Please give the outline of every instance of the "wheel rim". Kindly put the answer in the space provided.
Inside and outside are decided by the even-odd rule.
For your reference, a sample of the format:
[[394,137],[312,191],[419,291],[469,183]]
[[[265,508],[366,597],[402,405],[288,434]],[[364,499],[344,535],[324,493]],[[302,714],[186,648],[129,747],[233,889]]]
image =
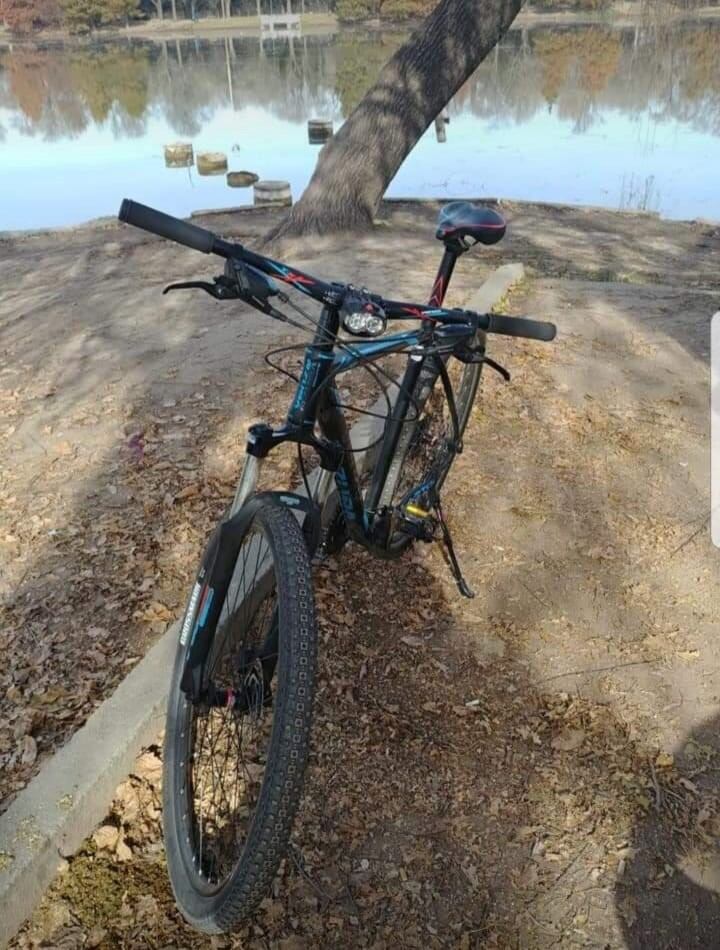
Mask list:
[[219,891],[229,879],[240,860],[249,835],[265,775],[273,730],[274,712],[272,687],[279,653],[279,624],[276,580],[271,547],[264,532],[253,526],[244,538],[222,610],[206,670],[205,703],[188,706],[184,780],[186,842],[197,888],[208,895]]
[[[439,376],[426,402],[422,414],[407,450],[393,493],[392,505],[401,507],[411,501],[422,506],[427,500],[424,486],[429,482],[439,488],[444,480],[453,455],[451,448],[454,432],[450,411],[442,380]],[[456,359],[451,358],[445,363],[453,391],[461,436],[469,414],[473,385],[474,367],[462,363]]]

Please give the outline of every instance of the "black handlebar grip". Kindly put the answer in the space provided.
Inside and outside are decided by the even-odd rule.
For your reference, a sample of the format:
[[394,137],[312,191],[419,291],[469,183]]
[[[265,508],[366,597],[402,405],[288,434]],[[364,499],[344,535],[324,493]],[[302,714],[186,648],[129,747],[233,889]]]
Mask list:
[[118,215],[118,219],[129,224],[204,253],[212,252],[218,239],[215,234],[207,230],[129,199],[123,199]]
[[552,341],[556,335],[556,327],[553,323],[530,320],[525,318],[490,314],[488,318],[487,332],[509,336],[527,338],[547,342]]

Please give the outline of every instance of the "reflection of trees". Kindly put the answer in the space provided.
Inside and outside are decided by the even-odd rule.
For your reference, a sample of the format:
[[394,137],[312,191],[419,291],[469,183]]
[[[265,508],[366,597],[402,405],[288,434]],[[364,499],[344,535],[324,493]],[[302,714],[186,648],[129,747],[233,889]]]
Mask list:
[[37,51],[13,53],[4,59],[8,77],[8,90],[11,100],[23,115],[25,122],[24,131],[50,139],[78,135],[91,122],[101,123],[110,117],[118,134],[142,134],[147,104],[148,55],[145,50],[119,47],[99,52],[77,51],[67,55],[60,51]]
[[229,105],[236,110],[249,105],[259,106],[282,118],[300,122],[315,113],[331,115],[337,110],[332,85],[334,62],[331,40],[291,37],[263,39],[233,38],[218,42],[210,41],[180,42],[171,46],[163,44],[159,53],[155,53],[151,80],[153,104],[159,105],[172,128],[180,134],[193,136],[218,107]]
[[143,119],[148,105],[148,82],[149,60],[148,51],[142,48],[115,49],[73,56],[71,62],[71,72],[75,90],[86,106],[93,120],[97,123],[104,122],[112,112],[116,127],[127,134],[142,134],[144,126]]
[[720,110],[717,105],[720,100],[720,51],[718,33],[711,30],[696,30],[682,52],[685,63],[680,75],[679,118],[698,126],[709,128],[716,134],[720,134]]
[[203,67],[207,46],[203,43],[192,50],[196,59],[189,63],[190,51],[183,52],[183,44],[178,44],[177,48],[169,47],[167,43],[162,43],[159,49],[154,50],[151,79],[151,99],[161,110],[172,129],[179,134],[191,137],[198,134],[204,123],[224,100],[224,85],[219,84],[217,75],[211,70]]
[[576,131],[584,131],[593,124],[596,105],[600,104],[611,79],[617,74],[622,51],[622,33],[608,28],[591,27],[583,30],[552,33],[545,37],[538,37],[542,47],[533,46],[540,62],[543,74],[543,92],[548,88],[553,97],[548,99],[549,105],[559,99],[558,110],[561,117],[568,117],[574,121]]
[[376,79],[383,66],[406,37],[403,35],[394,33],[380,38],[341,36],[335,46],[335,57],[337,65],[335,86],[344,117],[350,114]]
[[567,35],[562,33],[546,32],[539,36],[534,44],[534,51],[540,63],[542,80],[541,85],[541,92],[548,104],[552,105],[557,99],[566,82],[574,57],[574,50],[572,44],[568,42]]
[[596,26],[552,29],[538,28],[530,33],[529,51],[524,51],[517,32],[508,35],[497,55],[488,58],[468,84],[470,92],[464,91],[472,111],[477,115],[507,117],[517,121],[544,108],[553,107],[579,131],[587,129],[602,110],[615,109],[625,114],[638,115],[648,112],[661,119],[677,119],[701,130],[720,133],[720,29],[706,22],[698,25],[613,30]]
[[43,59],[36,54],[28,54],[18,53],[13,55],[6,61],[9,91],[20,109],[31,123],[36,123],[41,119],[47,94],[47,84],[43,77],[43,72],[39,65]]
[[[101,50],[19,50],[0,57],[0,101],[22,112],[25,132],[52,137],[77,134],[91,122],[108,122],[117,135],[141,134],[148,109],[157,109],[179,135],[194,137],[218,108],[257,106],[287,120],[301,122],[313,115],[347,116],[402,40],[402,35],[370,36],[342,34],[335,37],[230,38],[103,46]],[[591,126],[599,113],[610,108],[631,116],[651,113],[661,119],[674,119],[720,134],[720,29],[707,23],[694,27],[642,27],[618,30],[595,26],[511,32],[454,99],[452,111],[462,109],[487,118],[523,121],[550,107],[581,131]]]
[[577,57],[580,86],[594,98],[606,89],[610,80],[616,73],[621,53],[621,33],[609,29],[592,28],[584,31],[577,37]]
[[27,131],[34,133],[38,132],[49,138],[55,138],[59,134],[73,136],[79,134],[88,124],[82,105],[74,91],[67,60],[55,55],[47,55],[38,51],[23,51],[6,56],[5,63],[7,69],[9,93],[25,118]]

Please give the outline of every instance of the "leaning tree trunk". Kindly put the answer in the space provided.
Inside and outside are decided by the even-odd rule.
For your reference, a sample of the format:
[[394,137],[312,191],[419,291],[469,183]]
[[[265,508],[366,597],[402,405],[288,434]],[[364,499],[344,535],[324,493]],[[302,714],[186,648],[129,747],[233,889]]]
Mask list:
[[401,47],[384,67],[376,83],[365,96],[336,135],[321,151],[314,174],[301,198],[284,221],[270,233],[269,238],[369,227],[385,191],[406,157],[431,123],[509,28],[525,0],[441,0],[423,23]]

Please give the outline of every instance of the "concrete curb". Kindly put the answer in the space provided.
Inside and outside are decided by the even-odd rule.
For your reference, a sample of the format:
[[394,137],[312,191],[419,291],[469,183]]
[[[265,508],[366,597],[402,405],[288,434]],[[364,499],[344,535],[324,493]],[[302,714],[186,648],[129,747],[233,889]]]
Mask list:
[[[73,853],[104,818],[118,784],[128,775],[140,750],[154,740],[162,729],[169,677],[178,637],[178,623],[174,623],[66,745],[58,750],[0,818],[0,945],[5,946],[33,911],[56,872],[62,857]],[[501,266],[467,302],[468,309],[488,312],[525,273],[521,264]],[[351,435],[354,447],[367,446],[379,436],[383,420],[366,416],[353,427]],[[358,453],[356,460],[361,471],[371,463],[371,453]],[[385,412],[386,401],[382,396],[373,409]],[[311,474],[314,479],[322,477],[319,470]]]

